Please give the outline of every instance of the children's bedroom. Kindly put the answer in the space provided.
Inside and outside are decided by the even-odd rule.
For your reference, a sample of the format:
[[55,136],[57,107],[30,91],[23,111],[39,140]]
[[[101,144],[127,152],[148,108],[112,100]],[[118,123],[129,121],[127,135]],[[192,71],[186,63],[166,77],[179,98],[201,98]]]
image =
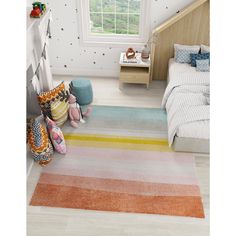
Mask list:
[[210,86],[209,0],[148,1],[140,0],[79,0],[61,1],[49,0],[44,2],[29,1],[27,8],[27,203],[27,228],[29,236],[53,235],[139,235],[143,231],[147,235],[209,235],[209,160]]
[[[25,52],[25,66],[5,67],[20,84],[9,83],[3,88],[8,88],[4,99],[7,100],[5,111],[14,111],[13,116],[4,111],[5,121],[7,132],[2,137],[10,142],[10,146],[3,146],[7,151],[6,157],[16,157],[17,162],[2,166],[7,171],[11,170],[13,180],[11,184],[6,185],[5,180],[10,178],[9,173],[2,176],[7,189],[13,188],[16,193],[10,193],[6,196],[11,203],[4,205],[9,208],[6,215],[9,219],[18,212],[16,207],[24,205],[20,203],[20,193],[25,194],[25,224],[17,221],[15,226],[6,225],[8,232],[1,235],[56,236],[210,236],[210,230],[210,166],[210,162],[217,159],[212,144],[212,138],[220,139],[218,154],[224,159],[230,155],[225,148],[233,145],[220,145],[224,140],[231,141],[226,134],[220,134],[221,130],[231,132],[230,123],[226,121],[210,131],[211,98],[210,77],[214,89],[216,81],[222,81],[222,77],[211,71],[215,59],[223,56],[214,52],[210,59],[210,50],[224,44],[212,43],[210,33],[213,28],[210,14],[211,0],[44,0],[40,1],[26,0],[23,15],[25,26],[22,34],[17,27],[18,23],[15,6],[6,12],[16,25],[13,38],[20,40],[25,33],[25,43],[11,43],[13,50],[5,60],[9,62],[13,60],[24,61],[20,53],[14,52],[14,46]],[[229,106],[221,91],[226,90],[226,96],[231,96],[229,83],[222,83],[218,93],[220,107]],[[226,109],[220,108],[220,113],[230,121],[234,118],[226,112],[232,110],[233,105]],[[17,169],[23,172],[23,188],[16,184],[18,178]],[[18,224],[25,228],[25,233],[9,233],[17,229]],[[23,104],[17,106],[20,90],[23,90]],[[14,30],[5,21],[4,28],[9,32]],[[229,81],[232,76],[226,71],[224,76]],[[233,40],[222,31],[221,37]],[[225,192],[226,185],[222,184],[221,192]],[[18,126],[21,122],[23,126],[22,134]],[[14,101],[8,101],[8,97],[13,97]],[[8,131],[10,125],[14,131]],[[16,198],[16,204],[10,199]],[[221,119],[219,115],[212,118]]]

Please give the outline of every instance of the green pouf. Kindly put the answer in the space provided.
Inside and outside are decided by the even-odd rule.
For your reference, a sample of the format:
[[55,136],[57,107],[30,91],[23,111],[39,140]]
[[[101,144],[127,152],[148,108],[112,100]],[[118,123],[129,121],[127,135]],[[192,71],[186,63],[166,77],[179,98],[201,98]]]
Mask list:
[[91,82],[87,79],[82,79],[83,78],[79,79],[75,79],[71,81],[70,86],[70,92],[76,97],[77,101],[78,104],[82,106],[87,105],[89,105],[93,100],[93,94]]

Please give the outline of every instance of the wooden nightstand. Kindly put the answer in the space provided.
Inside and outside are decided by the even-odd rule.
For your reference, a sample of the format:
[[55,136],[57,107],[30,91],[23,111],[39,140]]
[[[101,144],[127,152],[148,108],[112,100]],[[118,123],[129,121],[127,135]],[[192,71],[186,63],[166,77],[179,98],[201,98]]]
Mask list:
[[125,62],[124,61],[124,57],[125,53],[123,51],[120,56],[120,63],[119,61],[120,67],[120,75],[119,79],[120,89],[122,85],[122,83],[129,83],[146,84],[147,88],[149,87],[150,77],[150,57],[149,60],[147,62],[143,62],[141,59],[141,53],[136,53],[136,55],[137,63]]

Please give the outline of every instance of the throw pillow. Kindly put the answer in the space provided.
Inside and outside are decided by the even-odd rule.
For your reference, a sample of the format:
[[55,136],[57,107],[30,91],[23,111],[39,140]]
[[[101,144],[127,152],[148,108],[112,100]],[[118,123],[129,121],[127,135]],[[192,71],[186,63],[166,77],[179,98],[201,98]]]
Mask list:
[[51,156],[53,153],[53,149],[50,141],[45,127],[36,120],[31,121],[31,125],[28,136],[28,141],[32,155],[35,161],[39,163],[39,164],[43,166],[47,164],[51,161]]
[[200,48],[201,46],[201,54],[206,53],[210,53],[210,47],[206,45],[201,44]]
[[60,101],[58,100],[51,103],[51,109],[50,107],[52,119],[55,121],[58,126],[59,126],[63,125],[66,121],[68,117],[68,115],[69,103],[66,101]]
[[191,45],[186,45],[174,44],[175,54],[175,61],[179,63],[190,63],[191,61],[190,54],[193,53],[195,54],[199,52],[200,48],[201,47],[197,45],[189,46]]
[[191,65],[192,67],[196,67],[196,60],[202,60],[209,59],[210,57],[210,53],[196,54],[192,54],[191,52],[190,56],[191,60]]
[[[68,99],[69,95],[68,91],[65,90],[65,86],[63,81],[61,84],[60,84],[55,88],[49,91],[40,93],[38,96],[38,100],[42,111],[44,115],[44,116],[48,116],[51,119],[53,119],[52,110],[53,109],[54,111],[55,107],[55,103],[57,104],[56,107],[57,106],[61,103],[63,104],[59,107],[61,108],[62,107],[65,109],[67,109],[66,114],[68,110]],[[58,121],[56,120],[60,119],[60,125],[64,123],[67,118],[65,118],[65,113],[63,113],[63,118],[62,120],[61,118],[62,116],[58,117],[58,113],[56,116],[57,117],[55,121]]]
[[63,134],[61,130],[56,124],[54,121],[47,117],[46,117],[45,121],[46,121],[47,128],[49,135],[51,141],[56,151],[60,153],[61,154],[65,154],[66,152],[66,146]]
[[202,72],[208,72],[210,71],[209,60],[210,59],[205,59],[207,60],[196,60],[196,70]]

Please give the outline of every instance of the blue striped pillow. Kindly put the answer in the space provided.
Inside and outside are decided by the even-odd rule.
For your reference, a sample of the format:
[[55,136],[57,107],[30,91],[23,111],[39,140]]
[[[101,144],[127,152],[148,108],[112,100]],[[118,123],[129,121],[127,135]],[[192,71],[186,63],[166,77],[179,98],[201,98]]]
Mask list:
[[192,67],[196,67],[196,60],[203,60],[210,59],[210,53],[196,54],[192,54],[191,52],[190,57],[191,61],[191,65]]

